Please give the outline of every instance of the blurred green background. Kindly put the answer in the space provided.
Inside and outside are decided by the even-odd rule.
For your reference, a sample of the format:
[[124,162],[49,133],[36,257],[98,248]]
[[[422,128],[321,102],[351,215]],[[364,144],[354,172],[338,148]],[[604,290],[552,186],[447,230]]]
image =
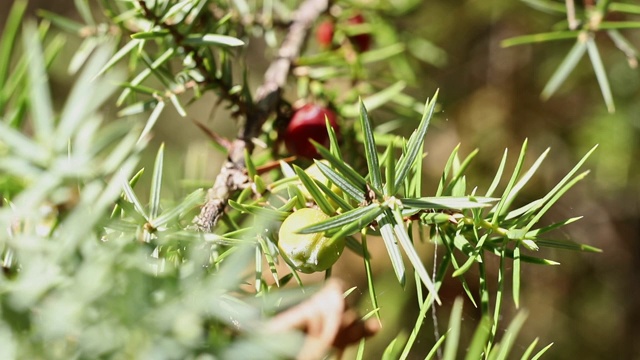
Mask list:
[[[556,267],[524,266],[522,305],[530,314],[514,353],[521,354],[534,337],[540,337],[540,344],[555,343],[545,359],[640,359],[640,281],[637,274],[640,270],[639,170],[634,164],[638,157],[640,134],[640,72],[629,67],[627,60],[606,36],[596,38],[611,83],[617,110],[614,114],[607,113],[591,64],[586,56],[556,95],[546,102],[540,101],[539,93],[573,44],[572,40],[502,49],[499,42],[509,37],[548,31],[563,18],[534,10],[524,2],[507,0],[477,1],[448,0],[425,2],[412,11],[390,20],[396,24],[403,39],[410,42],[423,37],[440,49],[431,64],[414,60],[415,82],[409,86],[411,94],[421,102],[440,88],[441,109],[426,138],[425,190],[435,191],[440,173],[452,149],[460,142],[462,156],[479,147],[480,153],[472,168],[468,183],[486,187],[497,169],[503,149],[509,148],[511,158],[515,157],[524,139],[529,138],[529,164],[548,147],[553,148],[541,172],[525,190],[523,200],[532,200],[546,193],[594,143],[601,145],[586,165],[593,173],[566,195],[546,218],[546,224],[577,216],[585,217],[557,235],[604,249],[602,254],[555,251],[544,255],[562,263]],[[223,157],[208,145],[206,136],[189,121],[170,109],[156,126],[154,142],[166,142],[166,153],[175,170],[167,172],[166,186],[172,184],[176,194],[166,194],[169,198],[183,192],[181,178],[213,180]],[[378,288],[388,316],[396,315],[399,323],[386,325],[383,335],[412,328],[417,312],[414,296],[400,297],[393,284],[390,289]],[[207,96],[189,107],[189,116],[200,120],[224,135],[234,136],[235,125],[224,111],[211,111],[212,96]],[[31,0],[31,14],[41,8],[78,19],[71,0]],[[71,81],[67,74],[68,59],[63,57],[55,64],[51,82],[62,100]],[[258,84],[267,65],[261,48],[249,53],[252,81]],[[442,296],[450,300],[462,293],[458,281],[452,280]],[[480,315],[466,303],[463,318],[473,325]],[[422,343],[426,350],[433,342],[428,318]],[[634,44],[640,47],[640,31],[622,31]],[[363,282],[357,273],[347,271],[339,276],[356,283]],[[0,21],[4,23],[11,0],[0,3]],[[439,311],[441,328],[445,328],[448,311],[447,306]],[[67,46],[71,55],[79,43],[70,35]],[[512,301],[505,301],[506,314],[514,314]],[[372,116],[384,119],[388,114],[373,111]],[[105,109],[113,115],[118,109]]]

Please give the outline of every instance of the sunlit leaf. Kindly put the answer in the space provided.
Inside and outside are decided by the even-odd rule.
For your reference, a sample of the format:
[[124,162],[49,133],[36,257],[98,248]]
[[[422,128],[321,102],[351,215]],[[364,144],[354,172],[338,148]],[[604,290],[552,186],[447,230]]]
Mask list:
[[380,231],[387,251],[389,255],[394,271],[398,280],[403,287],[406,281],[405,272],[405,268],[402,256],[398,244],[396,235],[393,228],[394,221],[392,215],[385,212],[376,219],[380,227]]
[[455,360],[458,349],[458,345],[460,338],[461,327],[462,317],[463,299],[459,297],[455,299],[449,320],[449,329],[447,333],[447,337],[444,350],[443,357],[444,360]]
[[476,328],[466,355],[464,360],[474,360],[482,358],[482,355],[485,350],[486,343],[488,338],[490,334],[491,326],[491,319],[486,315],[484,315]]
[[149,207],[149,216],[153,219],[157,217],[160,207],[160,198],[162,185],[162,181],[164,158],[164,143],[162,143],[157,153],[154,165],[151,184]]
[[212,45],[223,46],[236,47],[246,45],[242,40],[230,36],[217,34],[189,34],[184,40],[184,44],[203,45]]
[[363,227],[373,220],[365,221],[367,219],[374,219],[383,212],[379,204],[370,204],[368,206],[354,209],[322,221],[312,225],[307,226],[299,230],[299,233],[304,234],[315,233],[341,227],[354,222],[359,222],[363,223]]
[[330,167],[322,162],[316,160],[316,163],[321,172],[333,183],[342,190],[342,191],[350,196],[358,202],[363,202],[365,198],[365,194],[363,189],[359,188]]
[[14,2],[8,15],[0,40],[0,88],[4,87],[14,51],[13,51],[22,21],[27,5],[27,1],[23,0],[14,1]]
[[131,39],[138,40],[146,40],[158,38],[163,37],[169,35],[169,30],[163,29],[159,29],[157,30],[142,32],[131,34]]
[[29,22],[25,25],[24,32],[24,38],[23,42],[26,49],[27,55],[30,60],[28,65],[29,81],[29,90],[31,102],[30,108],[33,115],[34,128],[38,140],[45,144],[52,141],[51,135],[54,131],[54,114],[50,91],[49,87],[48,76],[45,71],[45,66],[42,53],[42,49],[36,27],[33,23]]
[[365,150],[365,157],[367,161],[367,165],[372,186],[380,192],[382,188],[382,179],[377,150],[372,128],[370,120],[364,103],[360,100],[360,122],[365,138],[364,144]]
[[556,32],[542,33],[536,34],[526,35],[515,37],[501,41],[501,47],[508,47],[527,44],[544,42],[551,41],[561,40],[574,39],[578,37],[580,33],[579,31],[560,31]]
[[[550,98],[564,82],[568,76],[574,69],[585,53],[587,48],[587,42],[583,40],[579,37],[575,44],[569,52],[563,61],[558,67],[545,86],[541,94],[542,99],[546,100]],[[588,36],[585,33],[584,36]]]
[[[332,215],[335,211],[335,210],[313,179],[308,175],[306,174],[304,170],[294,165],[294,169],[300,180],[311,196],[325,214]],[[311,232],[317,232],[316,230]]]
[[640,5],[631,4],[618,2],[611,2],[609,5],[609,10],[618,12],[622,12],[631,14],[640,15]]
[[437,197],[425,197],[414,199],[404,198],[400,200],[404,206],[423,209],[460,209],[481,208],[491,206],[491,204],[499,200],[498,198],[476,197],[462,197],[441,196]]
[[429,101],[427,103],[422,119],[418,128],[411,136],[407,145],[407,149],[399,161],[396,169],[395,184],[394,188],[398,189],[405,179],[414,163],[417,156],[422,150],[424,140],[429,124],[431,118],[435,109],[435,105],[438,97],[438,91],[436,91],[433,98]]
[[593,38],[587,38],[587,47],[588,53],[592,63],[594,71],[600,87],[602,95],[608,110],[611,113],[615,112],[615,107],[614,102],[606,72],[596,44]]

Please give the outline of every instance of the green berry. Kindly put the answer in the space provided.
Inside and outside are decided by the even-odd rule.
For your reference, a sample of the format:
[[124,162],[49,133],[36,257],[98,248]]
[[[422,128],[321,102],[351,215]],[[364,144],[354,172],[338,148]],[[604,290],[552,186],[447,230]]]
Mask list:
[[293,213],[286,218],[280,227],[278,247],[283,258],[292,266],[297,270],[304,273],[311,273],[325,271],[337,261],[344,249],[345,243],[343,237],[332,242],[323,233],[301,234],[296,233],[303,228],[329,218],[330,217],[320,210],[311,208],[304,208]]

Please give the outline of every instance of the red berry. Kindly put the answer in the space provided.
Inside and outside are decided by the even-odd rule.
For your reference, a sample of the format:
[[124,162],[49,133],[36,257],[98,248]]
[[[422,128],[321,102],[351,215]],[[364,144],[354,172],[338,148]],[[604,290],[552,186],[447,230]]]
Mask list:
[[321,47],[326,48],[331,46],[334,33],[334,25],[332,21],[326,20],[319,25],[317,29],[316,36],[318,42]]
[[[349,39],[356,49],[360,52],[364,52],[369,50],[371,45],[371,39],[372,41],[371,35],[367,33],[359,34],[358,35],[350,36]],[[352,25],[357,25],[366,23],[366,21],[362,14],[357,14],[348,19],[348,23]]]
[[315,148],[309,140],[312,139],[325,146],[329,146],[329,137],[326,130],[325,119],[325,115],[328,119],[330,124],[338,135],[339,131],[335,113],[331,110],[314,104],[307,104],[295,111],[284,133],[284,142],[289,152],[295,155],[307,158],[317,158],[319,155]]

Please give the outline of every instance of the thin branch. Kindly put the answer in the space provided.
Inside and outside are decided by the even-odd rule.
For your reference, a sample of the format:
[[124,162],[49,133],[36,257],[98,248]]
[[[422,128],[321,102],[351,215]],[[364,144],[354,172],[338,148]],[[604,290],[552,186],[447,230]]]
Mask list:
[[212,188],[208,189],[206,202],[201,209],[200,213],[193,221],[198,230],[207,232],[211,231],[223,213],[229,198],[235,191],[246,187],[249,181],[245,172],[244,153],[246,148],[250,153],[253,149],[252,139],[258,136],[265,121],[277,109],[281,102],[281,90],[285,86],[293,63],[299,56],[310,28],[318,17],[328,9],[328,0],[305,0],[293,15],[291,24],[276,57],[266,71],[263,84],[256,90],[255,104],[247,107],[245,123],[229,150],[228,158],[216,179]]
[[567,18],[570,30],[574,30],[578,28],[578,22],[576,18],[575,7],[575,5],[574,0],[565,0],[566,7],[567,11]]
[[260,130],[267,118],[277,107],[281,99],[280,95],[281,89],[285,86],[293,61],[298,58],[308,32],[315,21],[328,8],[328,0],[306,0],[298,9],[293,16],[292,23],[275,59],[271,63],[265,74],[264,82],[258,89],[256,93],[256,111],[247,115],[247,121],[239,137],[249,144],[251,139],[259,135]]

